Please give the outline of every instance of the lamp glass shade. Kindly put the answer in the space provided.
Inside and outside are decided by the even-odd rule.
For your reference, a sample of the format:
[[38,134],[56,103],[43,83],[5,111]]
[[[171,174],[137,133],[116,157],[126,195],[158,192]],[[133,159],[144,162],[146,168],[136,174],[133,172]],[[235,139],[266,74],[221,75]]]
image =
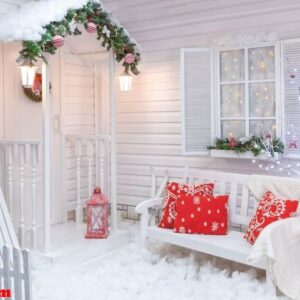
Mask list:
[[39,68],[32,63],[30,62],[25,62],[21,65],[20,66],[22,83],[23,87],[28,88],[32,88],[34,81],[37,69]]
[[132,81],[133,79],[131,75],[127,73],[124,72],[124,73],[119,76],[120,90],[124,92],[128,92],[131,91],[132,85]]

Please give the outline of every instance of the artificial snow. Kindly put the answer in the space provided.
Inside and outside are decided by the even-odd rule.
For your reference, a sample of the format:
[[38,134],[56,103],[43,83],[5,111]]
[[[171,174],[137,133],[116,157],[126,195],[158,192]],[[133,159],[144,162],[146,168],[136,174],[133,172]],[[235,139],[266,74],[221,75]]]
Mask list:
[[19,9],[9,12],[1,18],[0,25],[0,40],[5,41],[12,41],[31,40],[35,41],[40,40],[44,31],[42,27],[48,24],[52,21],[61,21],[69,9],[76,9],[81,7],[89,1],[87,0],[42,0],[40,1],[30,1],[22,5]]
[[[186,300],[200,299],[211,300],[233,300],[237,299],[248,300],[272,300],[276,298],[267,292],[264,277],[257,279],[257,275],[254,269],[244,267],[240,265],[227,262],[220,259],[214,260],[209,256],[193,252],[180,248],[156,243],[152,244],[151,251],[139,249],[138,243],[135,241],[102,257],[84,264],[75,266],[64,264],[47,264],[37,265],[33,273],[33,286],[34,300],[80,300],[86,299],[109,300],[171,300],[175,299]],[[277,298],[283,300],[289,298],[282,297]]]
[[[25,3],[16,10],[12,10],[8,12],[3,16],[1,16],[0,23],[0,41],[10,42],[11,41],[21,41],[26,40],[39,41],[44,31],[43,27],[53,21],[61,21],[64,17],[69,9],[76,9],[80,8],[88,2],[88,0],[41,0],[39,1],[30,1]],[[131,37],[128,31],[124,28],[125,33],[136,46],[137,50],[140,52],[140,47],[133,37]],[[110,14],[111,23],[121,27],[123,27],[114,16]],[[100,0],[93,0],[93,2],[100,3],[103,10],[106,10]]]

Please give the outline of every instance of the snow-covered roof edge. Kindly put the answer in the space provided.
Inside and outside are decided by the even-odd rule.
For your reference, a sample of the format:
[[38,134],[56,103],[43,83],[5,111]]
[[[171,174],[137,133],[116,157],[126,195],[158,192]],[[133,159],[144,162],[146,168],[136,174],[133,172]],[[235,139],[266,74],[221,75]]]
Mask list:
[[68,10],[72,8],[74,9],[79,8],[86,4],[87,0],[47,0],[43,0],[41,1],[31,1],[21,5],[19,9],[3,16],[0,21],[0,40],[5,42],[10,41],[17,41],[28,40],[37,41],[41,39],[41,36],[44,32],[43,26],[47,25],[52,21],[60,21],[64,17]]
[[[80,8],[88,2],[88,0],[42,0],[38,1],[31,1],[23,4],[18,9],[3,16],[0,21],[0,41],[8,42],[9,41],[18,41],[29,40],[36,41],[40,40],[42,35],[45,31],[42,27],[53,21],[60,21],[66,14],[69,9],[76,9]],[[140,48],[134,39],[130,35],[124,27],[124,30],[134,44],[135,43],[138,49]],[[116,25],[121,26],[117,20],[110,14],[110,18]],[[99,3],[104,10],[105,10],[103,3],[99,0],[93,0],[93,2]]]
[[77,27],[82,24],[89,33],[97,32],[96,38],[101,41],[102,46],[108,49],[113,49],[115,54],[115,61],[122,62],[126,73],[130,71],[135,75],[139,74],[137,67],[140,60],[140,48],[130,35],[126,29],[122,27],[116,19],[104,9],[102,3],[98,0],[70,0],[66,1],[56,0],[42,0],[38,2],[32,1],[21,6],[14,14],[7,14],[0,22],[0,41],[13,41],[18,40],[23,41],[23,48],[17,61],[20,62],[28,61],[32,62],[40,58],[45,59],[44,53],[55,54],[57,48],[63,46],[65,36],[70,35],[79,35],[83,32]]

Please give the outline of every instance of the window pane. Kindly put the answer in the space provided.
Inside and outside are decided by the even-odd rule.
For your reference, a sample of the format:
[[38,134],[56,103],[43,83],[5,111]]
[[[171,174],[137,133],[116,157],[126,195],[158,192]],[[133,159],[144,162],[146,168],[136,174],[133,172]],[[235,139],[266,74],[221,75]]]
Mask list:
[[276,135],[276,121],[274,120],[253,120],[251,121],[250,122],[250,135],[262,136],[270,132],[274,138]]
[[226,82],[243,81],[245,77],[245,67],[244,54],[244,50],[231,50],[229,51],[224,51],[220,52],[220,66],[221,82]]
[[241,120],[235,120],[233,121],[223,121],[221,122],[221,126],[222,138],[224,138],[233,137],[237,139],[245,136],[245,121]]
[[221,116],[224,117],[243,117],[245,114],[245,89],[244,84],[231,84],[229,85],[222,85],[221,88]]
[[254,84],[250,84],[249,91],[249,105],[250,117],[274,117],[275,115],[275,84],[273,83],[252,83]]
[[249,49],[249,79],[252,80],[258,80],[275,79],[275,50],[273,46],[269,47],[267,47],[253,48]]

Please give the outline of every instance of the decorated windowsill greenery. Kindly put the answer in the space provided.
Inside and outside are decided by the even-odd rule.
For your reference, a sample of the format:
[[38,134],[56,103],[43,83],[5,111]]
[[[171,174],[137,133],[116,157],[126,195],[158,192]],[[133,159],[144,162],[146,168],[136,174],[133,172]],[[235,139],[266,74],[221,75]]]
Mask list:
[[215,157],[238,158],[246,158],[250,159],[256,157],[260,159],[267,159],[278,158],[278,155],[284,153],[284,145],[282,141],[277,138],[272,138],[269,134],[264,137],[251,136],[247,138],[242,138],[238,140],[234,138],[216,139],[215,144],[211,146],[208,146],[208,149],[211,150],[211,156]]

